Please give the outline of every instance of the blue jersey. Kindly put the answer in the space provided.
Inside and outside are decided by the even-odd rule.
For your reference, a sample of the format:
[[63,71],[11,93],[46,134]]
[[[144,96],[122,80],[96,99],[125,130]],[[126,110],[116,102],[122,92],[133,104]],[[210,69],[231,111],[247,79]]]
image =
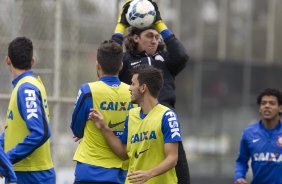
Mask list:
[[16,182],[17,180],[15,173],[13,169],[13,167],[9,160],[4,152],[3,148],[1,146],[0,149],[0,171],[1,175],[5,177],[6,181],[11,182]]
[[[127,172],[121,169],[117,168],[106,168],[81,162],[77,162],[75,173],[75,181],[92,182],[105,182],[106,178],[108,182],[119,183],[124,183],[126,176]],[[84,136],[84,129],[86,125],[90,111],[93,107],[93,103],[92,94],[90,88],[88,84],[83,84],[80,88],[72,117],[72,121],[70,127],[73,133],[76,137],[81,138]],[[99,79],[110,86],[119,86],[121,83],[117,76],[106,76]]]
[[251,157],[251,164],[253,176],[252,184],[282,184],[282,178],[281,176],[282,172],[282,122],[280,121],[278,125],[273,129],[266,129],[261,121],[251,125],[244,129],[242,136],[240,145],[240,149],[238,157],[236,161],[235,172],[235,180],[241,178],[245,178],[246,173],[248,169],[248,162]]

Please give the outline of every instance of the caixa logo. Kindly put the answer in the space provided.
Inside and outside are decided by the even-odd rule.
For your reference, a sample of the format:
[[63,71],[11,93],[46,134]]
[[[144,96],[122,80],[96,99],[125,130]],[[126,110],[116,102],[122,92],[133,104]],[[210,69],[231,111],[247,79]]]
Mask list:
[[131,109],[132,107],[133,109],[133,104],[130,102],[110,102],[104,101],[100,103],[100,108],[101,110],[120,111],[126,111]]
[[261,161],[276,162],[282,162],[282,154],[278,153],[267,152],[265,153],[257,153],[253,154],[254,161]]
[[29,119],[33,117],[36,118],[38,118],[37,109],[36,99],[35,90],[25,90],[24,92],[26,95],[25,102],[26,100],[27,115],[27,119]]
[[157,139],[156,133],[153,129],[153,131],[148,131],[142,132],[132,135],[131,140],[130,144],[131,143],[132,144],[138,142],[140,142],[146,140]]

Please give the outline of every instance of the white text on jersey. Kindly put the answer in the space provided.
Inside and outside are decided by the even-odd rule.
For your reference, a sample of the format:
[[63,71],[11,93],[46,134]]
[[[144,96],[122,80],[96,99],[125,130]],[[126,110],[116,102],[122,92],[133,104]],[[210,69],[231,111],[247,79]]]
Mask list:
[[171,134],[172,139],[176,136],[177,136],[181,137],[180,133],[178,121],[177,121],[175,113],[174,113],[171,111],[168,112],[164,115],[169,116],[171,117],[169,119],[168,117],[169,127],[171,128],[170,132],[171,130],[172,136]]
[[255,153],[253,156],[254,160],[257,161],[265,161],[278,162],[282,162],[282,154],[276,153],[267,152],[265,153]]
[[27,97],[25,98],[27,111],[27,119],[29,119],[33,117],[38,118],[37,111],[36,97],[35,92],[34,90],[25,90],[24,93],[27,94]]

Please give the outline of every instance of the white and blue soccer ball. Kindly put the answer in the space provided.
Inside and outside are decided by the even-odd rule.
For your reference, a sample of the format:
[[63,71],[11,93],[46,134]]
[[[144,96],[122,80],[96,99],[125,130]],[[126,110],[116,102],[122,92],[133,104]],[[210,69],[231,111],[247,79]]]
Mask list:
[[150,1],[146,0],[133,0],[130,4],[130,5],[126,14],[126,17],[128,22],[131,26],[139,28],[143,28],[151,26],[155,19],[156,13],[155,9],[153,5]]

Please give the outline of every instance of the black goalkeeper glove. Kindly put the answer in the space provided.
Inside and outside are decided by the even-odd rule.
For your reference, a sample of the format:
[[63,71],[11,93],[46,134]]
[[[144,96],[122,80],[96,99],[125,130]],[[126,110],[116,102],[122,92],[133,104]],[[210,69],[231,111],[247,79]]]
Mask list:
[[118,23],[120,23],[127,27],[130,26],[126,18],[126,14],[130,5],[130,4],[132,0],[128,0],[123,6],[118,19]]
[[156,15],[154,23],[159,22],[157,21],[162,21],[162,20],[159,9],[157,3],[152,0],[147,0],[151,2],[155,9],[156,13]]

